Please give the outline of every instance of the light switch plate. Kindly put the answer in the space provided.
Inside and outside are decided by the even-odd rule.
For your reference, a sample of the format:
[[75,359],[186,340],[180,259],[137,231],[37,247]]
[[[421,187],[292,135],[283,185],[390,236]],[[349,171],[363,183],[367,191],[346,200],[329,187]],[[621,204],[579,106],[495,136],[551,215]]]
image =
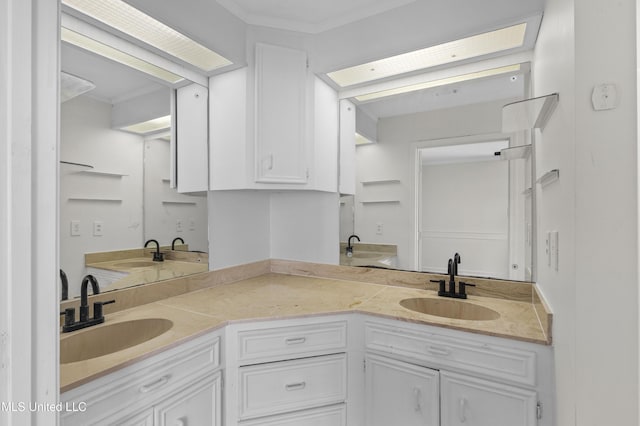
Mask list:
[[104,225],[102,221],[94,221],[93,224],[93,235],[96,236],[103,236],[103,225]]
[[81,234],[80,221],[78,220],[72,220],[70,223],[70,235],[73,236],[80,236]]

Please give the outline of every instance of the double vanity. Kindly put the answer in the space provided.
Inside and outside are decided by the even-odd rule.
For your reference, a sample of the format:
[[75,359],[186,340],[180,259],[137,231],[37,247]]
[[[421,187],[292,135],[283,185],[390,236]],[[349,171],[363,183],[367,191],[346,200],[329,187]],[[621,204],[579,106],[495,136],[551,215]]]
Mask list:
[[128,425],[256,425],[371,426],[395,424],[410,425],[552,425],[552,398],[551,314],[538,296],[535,284],[483,279],[464,279],[477,286],[468,290],[468,300],[454,300],[438,297],[436,280],[445,278],[438,275],[271,260],[101,294],[92,299],[113,298],[117,303],[105,307],[106,321],[101,325],[61,335],[61,400],[69,406],[87,408],[61,414],[63,425],[109,424]]

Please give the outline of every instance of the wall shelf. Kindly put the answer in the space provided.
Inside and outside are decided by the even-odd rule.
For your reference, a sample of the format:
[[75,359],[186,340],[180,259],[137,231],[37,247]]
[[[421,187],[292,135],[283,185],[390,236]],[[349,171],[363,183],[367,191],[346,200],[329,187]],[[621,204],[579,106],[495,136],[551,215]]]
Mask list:
[[366,201],[361,201],[362,204],[399,204],[400,202],[400,200],[364,200]]
[[544,187],[558,180],[559,180],[559,171],[558,169],[554,169],[547,172],[537,179],[536,183],[540,184],[543,188]]
[[76,173],[90,174],[111,177],[120,178],[128,175],[129,174],[125,174],[116,172],[111,172],[95,170],[81,170]]
[[120,199],[113,198],[97,197],[88,197],[74,196],[67,199],[70,201],[76,201],[97,202],[107,202],[120,203],[124,200]]
[[167,200],[164,200],[163,199],[162,204],[167,204],[186,205],[195,205],[198,203],[189,201]]
[[401,181],[397,179],[382,179],[378,180],[371,180],[361,181],[361,184],[364,185],[386,184],[393,183],[400,183]]
[[506,133],[532,129],[538,129],[543,130],[554,111],[559,101],[559,93],[553,93],[553,94],[511,103],[503,106],[502,113],[502,131]]

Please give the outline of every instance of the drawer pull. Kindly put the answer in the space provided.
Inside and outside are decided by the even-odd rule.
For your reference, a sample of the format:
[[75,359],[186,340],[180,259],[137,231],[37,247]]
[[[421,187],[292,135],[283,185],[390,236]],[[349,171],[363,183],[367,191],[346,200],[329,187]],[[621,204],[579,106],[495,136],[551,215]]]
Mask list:
[[448,348],[444,348],[432,346],[427,347],[427,352],[434,355],[441,356],[448,356],[452,353],[451,352]]
[[140,393],[146,393],[161,387],[168,383],[169,379],[170,379],[171,375],[167,374],[168,375],[163,376],[156,380],[140,387],[139,390]]
[[285,385],[285,389],[288,391],[302,390],[303,389],[306,387],[306,382],[299,382],[297,383],[293,383]]
[[466,399],[464,398],[460,398],[459,401],[459,419],[461,423],[465,423],[466,421],[465,411],[466,403]]
[[292,345],[305,343],[306,342],[306,338],[304,337],[296,337],[294,338],[287,338],[285,341],[287,345]]

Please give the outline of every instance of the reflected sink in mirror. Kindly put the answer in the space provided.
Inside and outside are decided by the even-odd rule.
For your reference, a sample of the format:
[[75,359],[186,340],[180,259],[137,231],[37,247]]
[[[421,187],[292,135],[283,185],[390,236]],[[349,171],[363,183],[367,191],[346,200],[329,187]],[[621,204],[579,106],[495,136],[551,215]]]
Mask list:
[[407,309],[417,312],[436,316],[454,319],[464,320],[481,321],[494,320],[499,318],[500,314],[492,309],[471,303],[457,300],[428,298],[409,298],[401,301],[400,305]]
[[118,262],[113,265],[119,267],[124,268],[132,268],[147,267],[154,266],[158,264],[158,262],[148,261],[127,261],[123,262]]
[[161,335],[173,327],[173,322],[169,320],[160,318],[147,318],[104,325],[85,329],[77,333],[62,338],[60,342],[60,362],[64,364],[87,360],[110,354],[141,344]]
[[351,257],[365,259],[381,257],[385,255],[381,253],[376,253],[358,252],[353,252]]

